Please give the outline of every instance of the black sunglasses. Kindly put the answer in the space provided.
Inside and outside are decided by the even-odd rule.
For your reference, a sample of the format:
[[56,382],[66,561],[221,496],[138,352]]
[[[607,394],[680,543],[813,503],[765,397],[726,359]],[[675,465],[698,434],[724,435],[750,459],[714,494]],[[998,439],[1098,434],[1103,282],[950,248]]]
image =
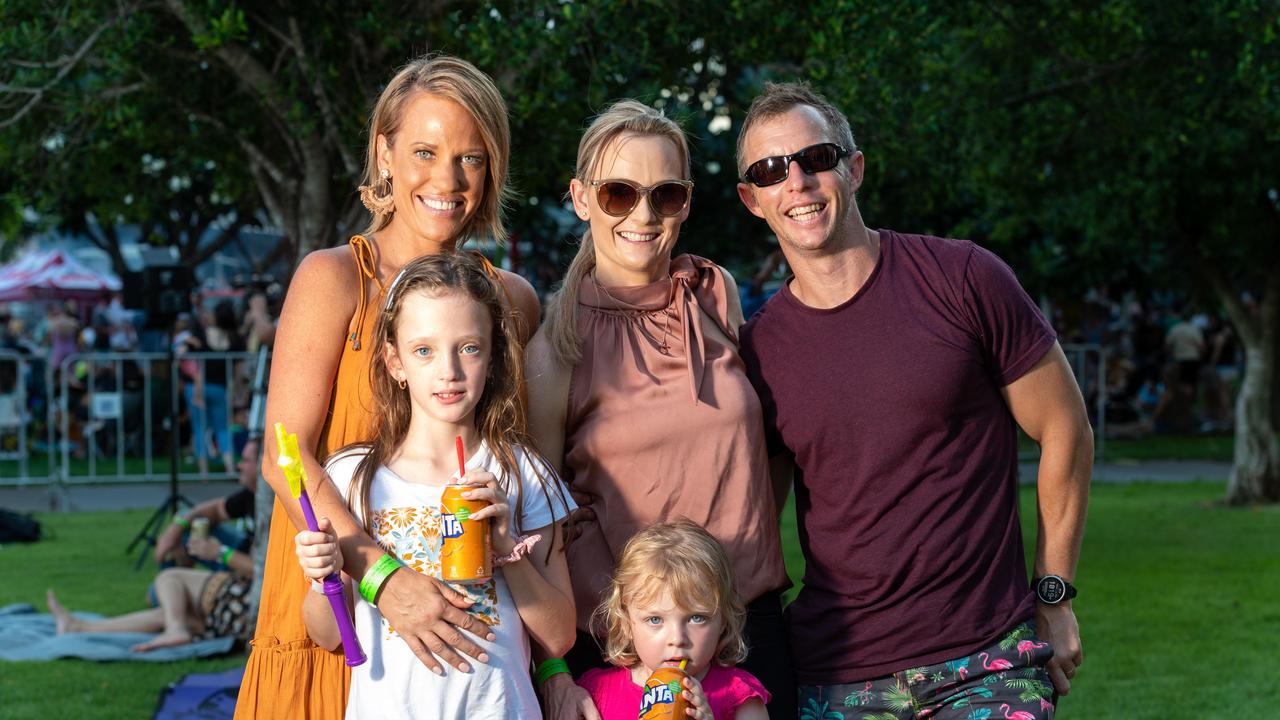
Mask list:
[[609,215],[623,217],[631,213],[638,203],[641,197],[647,195],[651,208],[657,215],[667,217],[677,215],[687,207],[690,201],[693,182],[688,180],[670,180],[651,186],[643,187],[626,180],[592,180],[589,185],[597,188],[597,200],[600,207]]
[[796,161],[802,170],[809,175],[830,170],[836,166],[841,159],[851,155],[850,151],[834,143],[822,143],[806,147],[788,155],[766,157],[751,164],[747,169],[742,180],[760,187],[777,184],[788,178],[791,160]]

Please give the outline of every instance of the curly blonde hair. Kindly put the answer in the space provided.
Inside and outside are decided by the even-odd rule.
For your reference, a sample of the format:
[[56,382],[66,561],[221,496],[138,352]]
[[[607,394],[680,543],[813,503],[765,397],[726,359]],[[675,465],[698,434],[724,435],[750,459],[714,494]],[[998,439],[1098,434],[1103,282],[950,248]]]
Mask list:
[[677,606],[685,611],[712,615],[718,613],[723,621],[715,659],[720,665],[733,666],[747,657],[747,649],[743,634],[746,607],[736,590],[728,557],[720,543],[704,529],[686,518],[672,522],[652,525],[633,536],[626,544],[617,562],[609,588],[593,616],[593,628],[605,638],[604,659],[615,666],[632,667],[640,662],[634,646],[627,609],[632,605],[653,602],[668,592]]

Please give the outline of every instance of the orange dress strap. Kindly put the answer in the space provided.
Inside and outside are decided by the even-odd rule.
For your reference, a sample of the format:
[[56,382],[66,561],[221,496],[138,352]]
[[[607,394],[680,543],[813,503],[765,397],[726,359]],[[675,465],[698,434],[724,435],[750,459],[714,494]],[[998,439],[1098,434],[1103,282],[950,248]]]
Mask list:
[[349,242],[357,267],[358,295],[357,308],[350,325],[348,339],[353,350],[357,351],[361,350],[361,346],[367,307],[367,289],[364,281],[371,280],[377,284],[381,293],[383,286],[376,274],[376,261],[371,244],[363,235],[354,235]]

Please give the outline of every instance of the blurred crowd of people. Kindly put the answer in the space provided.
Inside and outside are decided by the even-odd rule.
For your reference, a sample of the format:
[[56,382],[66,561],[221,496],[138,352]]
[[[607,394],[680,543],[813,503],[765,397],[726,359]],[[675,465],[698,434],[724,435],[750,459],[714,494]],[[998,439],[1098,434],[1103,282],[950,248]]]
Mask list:
[[[21,379],[14,362],[0,360],[0,398],[13,395],[19,381],[26,385],[26,419],[31,422],[33,447],[38,450],[44,442],[45,362],[53,368],[54,394],[61,392],[63,361],[72,354],[175,350],[179,364],[183,457],[207,475],[214,460],[230,471],[242,434],[251,393],[248,364],[201,354],[255,351],[273,343],[278,308],[265,291],[257,289],[211,302],[198,292],[191,294],[192,311],[179,314],[168,332],[144,329],[141,313],[125,308],[120,293],[87,309],[72,303],[50,302],[41,320],[33,326],[0,308],[0,349],[33,358]],[[1233,398],[1244,358],[1230,324],[1219,314],[1163,298],[1112,297],[1105,285],[1090,290],[1074,312],[1055,311],[1053,321],[1065,343],[1097,344],[1107,352],[1105,384],[1098,382],[1097,356],[1087,356],[1084,393],[1091,412],[1096,412],[1098,392],[1105,392],[1107,432],[1110,437],[1132,437],[1153,434],[1181,435],[1230,431],[1233,423]],[[144,386],[148,375],[137,361],[80,361],[68,366],[69,432],[64,439],[77,457],[91,451],[89,437],[99,454],[115,455],[113,423],[93,418],[88,393],[120,391],[131,454],[142,454]],[[773,254],[741,288],[748,316],[776,288],[779,265]],[[166,363],[155,361],[150,370],[152,418],[168,418],[169,390]],[[158,421],[152,424],[152,453],[168,452],[168,425]],[[6,439],[0,426],[0,452]]]
[[[1067,322],[1059,312],[1053,320],[1065,343],[1099,344],[1106,352],[1106,383],[1087,382],[1084,391],[1092,413],[1096,406],[1097,392],[1105,392],[1107,432],[1110,437],[1133,437],[1151,434],[1174,435],[1227,432],[1233,427],[1234,397],[1242,371],[1243,353],[1231,325],[1220,313],[1162,297],[1141,300],[1129,294],[1120,299],[1113,298],[1106,287],[1097,287],[1085,294],[1078,319]],[[1099,378],[1095,367],[1084,377]]]
[[[0,357],[0,398],[15,399],[21,386],[24,407],[14,407],[8,428],[0,416],[0,453],[15,443],[17,422],[25,424],[30,452],[47,450],[47,408],[52,404],[57,443],[66,443],[75,458],[93,452],[102,457],[115,457],[118,443],[125,442],[125,455],[143,456],[149,431],[152,456],[168,454],[171,381],[167,359],[111,356],[106,353],[161,353],[172,349],[178,362],[181,449],[183,457],[203,475],[210,473],[210,460],[221,462],[220,472],[231,472],[244,435],[251,395],[253,363],[243,361],[244,355],[228,357],[222,353],[254,352],[273,343],[278,309],[264,289],[255,289],[214,299],[196,291],[191,294],[191,311],[178,314],[171,324],[147,323],[143,313],[125,307],[121,292],[87,307],[73,301],[48,303],[40,320],[32,325],[0,305],[0,351],[26,358],[25,364]],[[93,397],[111,393],[112,404],[95,410]],[[61,394],[66,392],[66,418],[62,418]],[[117,417],[122,418],[123,434],[118,433]]]

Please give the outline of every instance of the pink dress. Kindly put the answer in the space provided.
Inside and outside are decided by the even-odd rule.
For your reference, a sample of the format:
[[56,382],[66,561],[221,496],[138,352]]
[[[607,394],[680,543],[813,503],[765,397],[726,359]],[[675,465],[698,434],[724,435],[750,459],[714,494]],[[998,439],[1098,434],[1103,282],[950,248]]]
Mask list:
[[[606,669],[593,669],[585,674],[576,682],[589,692],[603,720],[635,720],[638,716],[642,698],[642,688],[633,682],[629,668],[614,667]],[[739,707],[748,700],[755,698],[767,704],[771,695],[754,676],[740,669],[711,665],[701,683],[710,705],[715,720],[733,720]]]

